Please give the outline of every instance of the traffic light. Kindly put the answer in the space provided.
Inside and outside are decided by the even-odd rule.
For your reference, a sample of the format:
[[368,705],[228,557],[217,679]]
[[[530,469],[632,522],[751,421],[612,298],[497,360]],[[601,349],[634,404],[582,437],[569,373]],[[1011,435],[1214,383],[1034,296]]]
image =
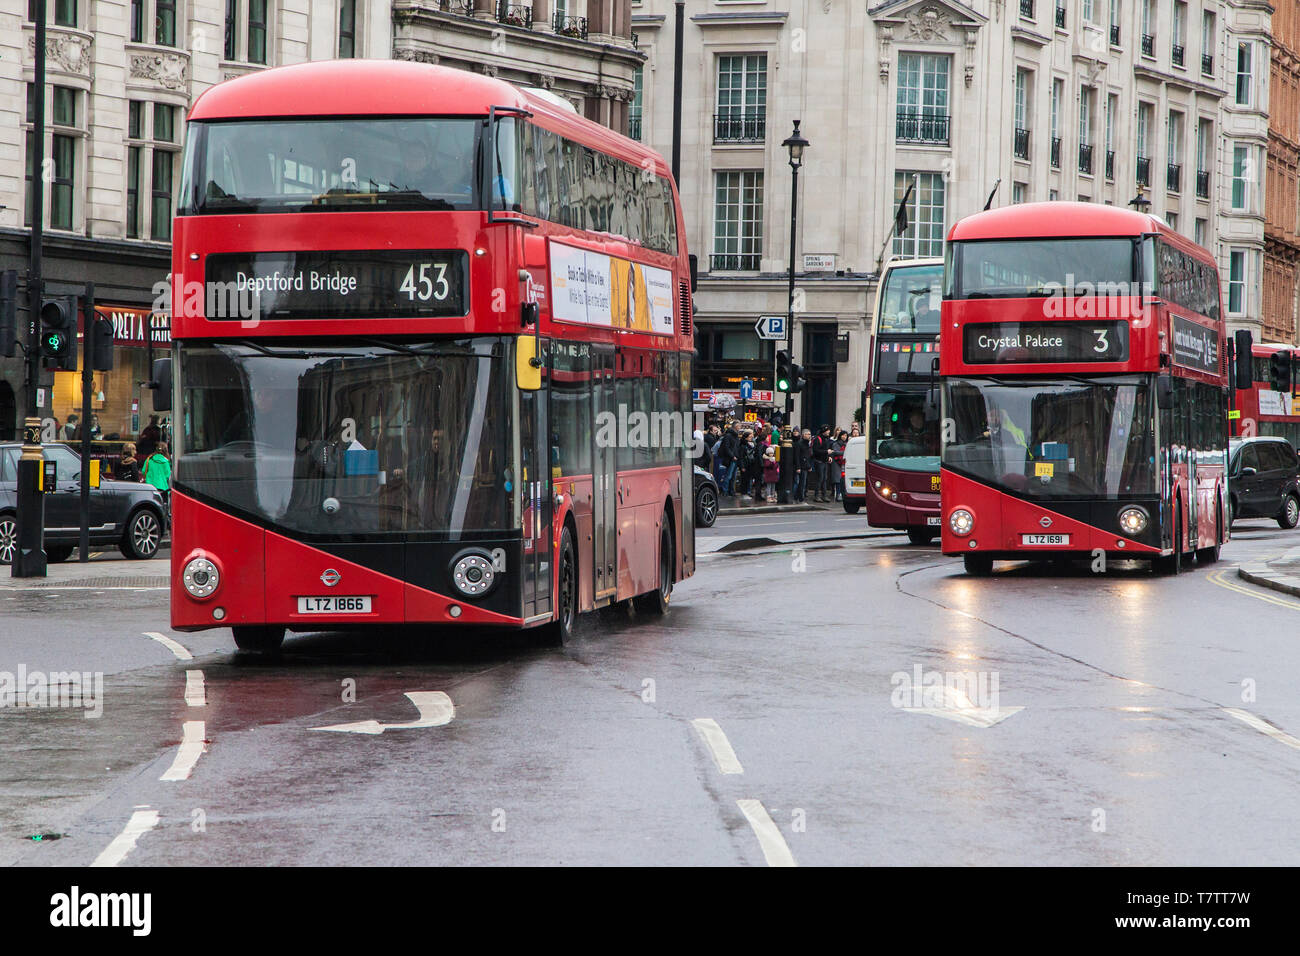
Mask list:
[[76,297],[45,298],[41,305],[40,323],[41,352],[47,368],[71,371],[77,370],[76,345]]
[[791,378],[789,392],[793,394],[801,392],[805,388],[807,381],[804,371],[804,367],[799,364],[792,364],[791,369]]
[[0,357],[13,357],[16,352],[17,330],[17,273],[13,269],[0,273]]
[[1269,371],[1270,375],[1270,385],[1274,391],[1290,394],[1292,387],[1292,352],[1284,350],[1280,350],[1271,354]]
[[1238,390],[1248,390],[1253,388],[1254,378],[1252,346],[1252,333],[1245,329],[1234,332],[1234,358],[1235,362],[1234,377],[1234,388]]
[[784,392],[791,392],[794,380],[794,366],[790,353],[785,350],[778,350],[777,355],[776,390]]
[[92,326],[91,341],[92,369],[96,371],[112,371],[114,364],[114,328],[112,320],[102,316],[97,316]]

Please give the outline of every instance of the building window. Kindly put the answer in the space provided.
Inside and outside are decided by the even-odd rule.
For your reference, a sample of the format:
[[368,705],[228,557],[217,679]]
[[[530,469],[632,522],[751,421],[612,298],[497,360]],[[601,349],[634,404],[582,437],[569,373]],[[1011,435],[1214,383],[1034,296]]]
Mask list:
[[1251,159],[1249,155],[1249,146],[1233,146],[1233,167],[1231,197],[1231,209],[1236,210],[1248,210],[1250,198],[1249,183],[1254,179]]
[[1236,315],[1243,315],[1246,310],[1246,254],[1244,250],[1231,250],[1229,256],[1228,309],[1229,314]]
[[269,13],[267,0],[247,0],[246,4],[238,0],[226,0],[223,53],[225,60],[235,62],[239,61],[256,64],[267,64],[267,56]]
[[1167,177],[1166,186],[1169,191],[1178,192],[1181,187],[1181,172],[1183,145],[1183,114],[1175,111],[1170,111],[1168,121],[1167,152]]
[[155,44],[165,46],[176,46],[176,17],[175,0],[155,0]]
[[[69,87],[53,86],[50,92],[50,130],[45,155],[50,174],[45,192],[48,205],[48,224],[51,229],[70,230],[74,228],[74,211],[78,144],[83,131],[78,106],[79,91]],[[31,225],[34,199],[33,182],[35,163],[33,130],[37,92],[34,84],[27,84],[26,106],[28,127],[25,140],[26,152],[24,225]]]
[[762,252],[763,224],[763,172],[758,170],[716,172],[715,177],[714,242],[710,270],[735,271],[755,271],[759,269]]
[[140,214],[139,197],[140,175],[140,160],[142,152],[142,147],[136,146],[127,146],[127,197],[126,234],[127,238],[136,239],[140,238]]
[[745,142],[762,143],[765,138],[766,76],[766,54],[751,54],[747,55],[724,55],[718,57],[717,109],[715,116],[715,142]]
[[1109,41],[1111,46],[1118,46],[1120,41],[1120,0],[1110,0],[1109,31]]
[[1152,34],[1154,15],[1152,7],[1154,0],[1142,0],[1141,13],[1141,52],[1144,57],[1154,58],[1154,38]]
[[1176,232],[1178,231],[1178,213],[1171,211],[1167,211],[1166,218],[1167,223],[1172,230]]
[[1059,122],[1061,101],[1063,96],[1063,80],[1054,78],[1052,85],[1050,107],[1050,134],[1051,140],[1050,161],[1053,168],[1060,168],[1060,147],[1061,143]]
[[1215,40],[1215,14],[1208,10],[1203,12],[1202,27],[1202,44],[1201,48],[1202,60],[1202,74],[1207,75],[1213,75]]
[[144,0],[132,0],[130,10],[130,41],[134,43],[144,43]]
[[1029,78],[1028,71],[1017,68],[1015,75],[1015,89],[1014,98],[1015,118],[1014,141],[1014,156],[1019,159],[1028,160],[1030,147],[1030,133],[1028,125],[1028,96]]
[[77,15],[77,5],[76,0],[57,0],[54,4],[55,25],[74,28],[78,26]]
[[1211,161],[1210,151],[1213,142],[1212,121],[1205,119],[1199,119],[1197,127],[1196,155],[1197,159],[1196,186],[1196,194],[1198,198],[1209,199],[1209,189]]
[[354,58],[356,54],[356,0],[341,0],[340,9],[339,43],[338,58]]
[[1149,139],[1153,107],[1149,104],[1140,103],[1138,109],[1136,180],[1139,185],[1150,187],[1150,158]]
[[[178,126],[179,107],[158,103],[152,105],[152,125],[147,128],[145,112],[149,104],[131,100],[128,105],[127,156],[127,205],[125,215],[125,230],[127,238],[138,239],[146,236],[151,240],[165,242],[172,239],[172,216],[175,180],[180,138]],[[147,184],[143,181],[145,176],[150,177]]]
[[1012,192],[1012,204],[1023,204],[1026,200],[1026,195],[1027,187],[1025,183],[1013,183]]
[[1196,218],[1194,226],[1194,241],[1199,245],[1204,246],[1205,244],[1208,221],[1203,218]]
[[1080,172],[1091,175],[1093,171],[1093,152],[1091,139],[1092,103],[1094,92],[1090,87],[1084,86],[1080,88],[1079,101],[1079,145],[1078,168]]
[[1235,101],[1237,105],[1251,106],[1252,92],[1252,44],[1248,42],[1238,44],[1235,92]]
[[172,210],[173,176],[175,154],[170,150],[154,149],[153,154],[152,181],[151,225],[150,238],[156,241],[170,241],[172,230]]
[[906,207],[908,225],[904,233],[894,235],[892,251],[894,255],[906,258],[942,256],[945,221],[945,185],[943,173],[896,171],[894,198],[891,208],[897,209],[915,176],[915,187],[912,191]]
[[1186,37],[1186,20],[1187,4],[1179,0],[1175,0],[1173,16],[1173,36],[1171,50],[1171,61],[1173,65],[1180,67],[1184,65]]
[[948,145],[949,140],[949,92],[950,58],[945,55],[901,54],[899,58],[896,127],[897,141]]
[[224,60],[229,61],[235,61],[237,57],[237,33],[239,14],[239,5],[238,0],[226,0],[226,12],[224,30]]
[[643,75],[644,67],[639,65],[635,68],[633,76],[634,81],[633,98],[629,104],[628,123],[628,136],[633,139],[642,140],[643,84],[644,80]]
[[1118,110],[1118,97],[1114,94],[1108,94],[1106,103],[1105,124],[1105,148],[1106,152],[1104,173],[1107,180],[1114,180],[1114,147],[1115,117]]
[[247,59],[249,63],[266,64],[267,0],[249,0],[249,15],[247,37]]
[[76,91],[70,87],[54,86],[52,93],[52,121],[53,125],[76,127]]

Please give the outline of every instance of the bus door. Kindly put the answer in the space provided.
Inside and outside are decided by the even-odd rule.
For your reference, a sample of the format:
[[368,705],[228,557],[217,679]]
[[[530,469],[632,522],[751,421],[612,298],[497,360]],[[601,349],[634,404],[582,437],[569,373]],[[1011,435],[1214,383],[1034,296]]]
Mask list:
[[616,449],[609,443],[600,441],[600,423],[611,420],[616,415],[615,390],[614,351],[611,346],[593,346],[591,355],[593,412],[593,493],[592,526],[594,582],[593,594],[597,603],[614,595],[617,589],[617,525],[616,502],[617,474]]
[[545,391],[524,391],[520,393],[521,490],[524,517],[522,585],[524,619],[552,613],[552,589],[551,546],[552,531],[551,458]]

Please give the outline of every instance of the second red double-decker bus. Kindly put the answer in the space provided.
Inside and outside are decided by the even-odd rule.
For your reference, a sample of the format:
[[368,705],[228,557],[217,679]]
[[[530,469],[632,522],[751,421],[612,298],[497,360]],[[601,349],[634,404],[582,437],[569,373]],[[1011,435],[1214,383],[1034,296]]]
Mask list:
[[1158,217],[1101,205],[1053,202],[1012,206],[963,219],[950,230],[946,252],[941,361],[943,381],[943,553],[962,556],[968,573],[988,573],[995,559],[1098,557],[1146,558],[1175,574],[1188,558],[1215,561],[1228,534],[1226,484],[1228,373],[1217,267],[1211,254],[1174,232]]
[[1289,346],[1270,343],[1254,343],[1252,347],[1252,387],[1248,389],[1236,389],[1233,398],[1234,409],[1230,416],[1230,433],[1234,437],[1274,436],[1288,439],[1294,447],[1300,447],[1300,414],[1295,413],[1300,406],[1295,395],[1296,387],[1281,392],[1274,389],[1270,373],[1270,362],[1274,354],[1292,350]]
[[[938,358],[943,259],[894,260],[883,268],[876,295],[866,413],[866,511],[869,525],[905,531],[914,544],[930,543],[939,533],[940,511],[939,445],[940,441],[937,384],[934,364]],[[853,509],[846,495],[846,509]]]
[[689,262],[676,186],[657,153],[581,117],[556,97],[467,72],[405,62],[356,60],[314,63],[269,70],[218,85],[201,96],[191,111],[174,243],[173,333],[176,400],[172,622],[181,631],[229,625],[241,649],[274,650],[286,632],[402,624],[538,626],[563,641],[579,612],[633,598],[650,613],[664,611],[673,586],[694,568],[691,460],[687,449],[692,347]]

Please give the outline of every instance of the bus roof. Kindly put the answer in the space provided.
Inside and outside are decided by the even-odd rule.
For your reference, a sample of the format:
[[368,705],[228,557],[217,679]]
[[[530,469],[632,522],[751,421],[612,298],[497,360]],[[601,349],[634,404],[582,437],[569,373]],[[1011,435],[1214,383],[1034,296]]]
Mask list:
[[254,118],[439,115],[486,116],[490,106],[525,108],[547,129],[639,165],[650,159],[658,175],[670,175],[659,154],[554,102],[554,95],[530,92],[503,80],[449,67],[396,60],[344,59],[303,63],[260,71],[217,84],[200,95],[189,113],[189,121]]
[[971,215],[955,223],[948,233],[948,241],[956,241],[1029,237],[1137,236],[1154,233],[1176,235],[1158,217],[1105,204],[1062,201],[1017,204]]

